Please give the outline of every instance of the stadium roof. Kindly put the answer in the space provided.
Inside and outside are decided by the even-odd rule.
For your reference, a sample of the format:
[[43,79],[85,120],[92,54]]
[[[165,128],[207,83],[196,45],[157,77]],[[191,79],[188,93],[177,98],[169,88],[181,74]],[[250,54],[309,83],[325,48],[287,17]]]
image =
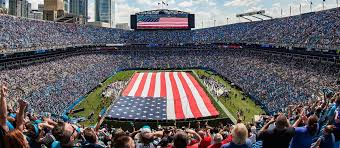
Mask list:
[[158,10],[152,10],[144,11],[136,13],[136,15],[143,15],[150,14],[148,15],[152,14],[156,14],[154,15],[159,14],[190,14],[190,13],[182,11],[176,10],[160,9],[156,9]]

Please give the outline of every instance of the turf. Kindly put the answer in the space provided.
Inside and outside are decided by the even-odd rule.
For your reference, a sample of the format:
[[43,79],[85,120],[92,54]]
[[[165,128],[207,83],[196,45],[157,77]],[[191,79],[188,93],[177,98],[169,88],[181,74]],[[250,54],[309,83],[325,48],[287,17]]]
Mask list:
[[211,72],[210,72],[203,70],[195,70],[196,73],[200,76],[204,75],[204,76],[213,78],[214,79],[225,86],[229,91],[230,89],[230,93],[228,98],[220,97],[218,98],[225,106],[231,113],[236,119],[237,117],[237,111],[241,109],[242,110],[244,111],[245,121],[246,122],[252,122],[254,115],[258,115],[265,112],[257,105],[256,105],[254,101],[252,100],[247,96],[245,96],[246,100],[242,100],[243,96],[244,96],[242,91],[232,86],[230,82],[223,80],[222,77],[215,75]]
[[121,71],[123,72],[119,72],[105,80],[100,87],[95,88],[84,100],[75,107],[75,109],[84,108],[85,110],[81,112],[72,115],[71,117],[85,117],[87,118],[93,111],[94,113],[94,117],[90,120],[86,120],[85,122],[81,122],[80,124],[86,126],[90,126],[96,124],[98,119],[98,116],[100,112],[103,108],[104,107],[108,108],[112,102],[112,100],[110,99],[103,99],[101,94],[108,85],[111,84],[116,81],[129,80],[132,75],[133,75],[135,71]]
[[[105,80],[102,85],[96,88],[86,96],[84,100],[75,107],[75,109],[83,108],[86,109],[82,112],[70,115],[70,117],[88,117],[93,111],[94,113],[92,119],[81,122],[79,124],[86,126],[96,125],[99,114],[104,107],[108,108],[113,101],[109,99],[106,100],[102,98],[101,94],[108,85],[116,81],[129,80],[135,72],[139,70],[131,70],[129,71],[125,71],[119,72]],[[212,77],[219,82],[225,85],[227,89],[231,90],[230,98],[226,99],[227,98],[219,98],[220,100],[236,119],[237,110],[240,109],[244,110],[245,108],[249,109],[249,112],[245,112],[246,122],[250,122],[255,114],[256,115],[263,113],[264,111],[259,107],[248,97],[244,101],[240,99],[243,97],[243,96],[241,91],[231,86],[229,82],[223,80],[221,77],[214,75],[210,72],[202,70],[194,70],[197,75],[204,75],[208,77]],[[226,116],[217,103],[212,99],[213,103],[220,113],[219,118],[227,117]],[[210,93],[206,93],[210,96],[211,98]],[[237,94],[237,96],[234,95]]]

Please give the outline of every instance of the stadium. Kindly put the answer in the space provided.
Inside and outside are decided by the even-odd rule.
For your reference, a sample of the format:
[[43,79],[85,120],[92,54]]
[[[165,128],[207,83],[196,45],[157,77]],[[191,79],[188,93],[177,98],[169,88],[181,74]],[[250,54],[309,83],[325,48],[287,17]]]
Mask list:
[[[130,14],[131,29],[126,30],[78,24],[85,17],[66,14],[61,16],[72,17],[72,23],[59,22],[60,18],[51,21],[26,18],[6,14],[7,9],[0,9],[0,89],[0,147],[9,148],[46,147],[56,148],[65,147],[158,148],[254,148],[288,148],[331,148],[340,147],[340,7],[325,10],[278,18],[273,18],[263,10],[238,14],[237,18],[260,17],[266,18],[259,21],[250,21],[197,29],[196,19],[199,15],[179,10],[163,9],[153,9]],[[57,16],[60,11],[44,11],[44,16],[53,13]],[[169,5],[162,1],[159,5]]]

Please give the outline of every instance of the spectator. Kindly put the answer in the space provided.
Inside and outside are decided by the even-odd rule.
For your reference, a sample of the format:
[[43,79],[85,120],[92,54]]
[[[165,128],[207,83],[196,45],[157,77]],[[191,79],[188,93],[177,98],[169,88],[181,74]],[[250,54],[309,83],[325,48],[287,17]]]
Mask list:
[[12,147],[19,148],[28,148],[30,147],[28,142],[25,138],[25,137],[21,131],[17,129],[15,129],[11,131],[5,135],[4,140],[5,141],[4,144],[5,145],[4,148],[14,148]]
[[295,135],[292,140],[290,147],[293,148],[310,148],[312,143],[313,143],[313,138],[315,138],[316,134],[319,129],[318,121],[318,117],[314,115],[310,116],[307,121],[307,126],[301,127],[297,127],[303,120],[307,120],[306,119],[305,115],[303,115],[294,123],[293,127],[295,127]]
[[[173,144],[173,148],[198,148],[198,144],[200,143],[202,139],[201,138],[195,131],[188,129],[184,131],[180,131],[175,134]],[[197,142],[193,143],[190,142],[193,140],[188,137],[188,134],[192,134],[193,136],[197,138]],[[192,145],[189,145],[190,144]]]
[[222,147],[220,148],[251,148],[252,145],[250,140],[248,138],[248,131],[245,125],[241,123],[237,124],[236,124],[232,131],[232,135],[233,137],[232,142],[222,145]]
[[[272,118],[266,125],[265,124],[259,132],[258,139],[263,141],[263,148],[270,148],[272,147],[285,148],[289,147],[289,144],[294,135],[294,128],[292,127],[290,127],[288,120],[285,115],[281,114],[275,119],[276,118]],[[274,129],[270,129],[268,130],[269,125],[275,123],[275,127]]]
[[214,137],[214,139],[213,144],[209,145],[208,148],[220,148],[222,146],[222,142],[223,138],[221,134],[217,133]]
[[137,147],[135,145],[135,143],[131,137],[127,136],[122,136],[118,138],[113,142],[111,143],[114,144],[110,147],[115,148],[133,148]]

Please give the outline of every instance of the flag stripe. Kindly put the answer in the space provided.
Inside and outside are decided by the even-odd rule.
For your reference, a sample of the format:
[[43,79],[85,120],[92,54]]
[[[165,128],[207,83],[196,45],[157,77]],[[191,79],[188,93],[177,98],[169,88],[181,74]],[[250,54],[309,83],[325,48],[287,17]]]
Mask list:
[[175,81],[177,85],[179,93],[182,106],[182,109],[185,116],[185,118],[194,118],[194,114],[193,116],[191,108],[193,106],[189,105],[193,103],[190,103],[188,99],[189,99],[184,88],[182,83],[178,76],[178,72],[175,72],[173,73]]
[[[219,114],[206,93],[202,87],[197,81],[190,73],[184,72],[146,72],[144,73],[135,73],[130,82],[124,91],[123,90],[122,96],[126,96],[138,98],[139,97],[144,97],[138,99],[156,98],[163,99],[166,103],[163,107],[165,115],[168,120],[180,119],[197,118],[212,116],[215,116]],[[142,109],[136,108],[140,111],[144,112],[147,110],[148,114],[153,114],[152,109],[151,110],[141,108]],[[159,108],[155,108],[155,113],[159,112]],[[158,119],[161,117],[160,116],[154,117]],[[141,119],[145,119],[142,116]]]
[[[162,72],[161,75],[160,79],[161,78],[160,84],[161,82],[161,94],[160,92],[162,98],[163,97],[167,97],[167,89],[168,91],[167,87],[170,87],[166,85],[170,83],[168,83],[166,82],[165,77],[165,72]],[[171,88],[171,85],[170,86]]]
[[145,84],[148,74],[149,73],[144,73],[144,74],[140,83],[136,92],[134,96],[141,96],[142,92],[144,88]]
[[207,106],[206,106],[204,101],[199,92],[196,88],[196,87],[191,80],[187,75],[187,74],[183,72],[182,75],[183,77],[186,81],[194,97],[199,109],[201,114],[202,114],[203,117],[210,116],[211,116],[211,114],[209,110],[207,108]]
[[135,83],[139,74],[140,73],[135,73],[133,77],[130,81],[130,82],[122,94],[123,96],[127,96],[131,90]]
[[167,114],[167,118],[171,120],[173,119],[177,119],[176,116],[177,118],[175,111],[175,104],[172,91],[172,85],[170,81],[171,81],[169,77],[169,73],[165,73],[163,72],[161,76],[164,77],[165,77],[165,81],[162,82],[165,82],[168,87],[166,87],[166,91],[167,105],[167,111],[166,109]]
[[150,85],[150,89],[147,96],[150,97],[154,96],[155,86],[156,80],[155,82],[156,74],[157,73],[152,73],[152,75]]
[[143,91],[142,92],[141,97],[147,97],[149,90],[151,81],[152,73],[147,73],[147,76],[146,81],[144,85]]
[[156,97],[160,97],[161,93],[161,77],[160,79],[161,74],[159,71],[157,74],[156,72],[155,85],[155,91],[153,96]]
[[200,110],[197,104],[198,103],[200,102],[196,101],[195,97],[194,97],[191,89],[188,85],[188,83],[185,78],[184,80],[183,73],[184,72],[182,72],[178,74],[178,76],[181,81],[183,85],[183,88],[185,91],[189,101],[189,103],[192,113],[196,119],[197,118],[202,117],[201,111]]
[[181,100],[176,82],[174,78],[174,74],[172,72],[170,73],[168,72],[166,73],[170,75],[170,81],[173,93],[172,92],[174,102],[175,108],[174,108],[177,120],[178,119],[185,119],[185,114],[184,116],[182,105]]
[[131,90],[128,95],[129,96],[135,96],[135,94],[137,90],[142,78],[143,78],[144,73],[138,73],[138,77],[133,86]]
[[195,79],[194,77],[187,73],[186,74],[190,79],[193,83],[195,87],[198,91],[203,100],[204,103],[207,108],[211,114],[213,116],[218,115],[218,112],[217,111],[211,102],[209,98],[206,94],[203,89],[200,85]]

